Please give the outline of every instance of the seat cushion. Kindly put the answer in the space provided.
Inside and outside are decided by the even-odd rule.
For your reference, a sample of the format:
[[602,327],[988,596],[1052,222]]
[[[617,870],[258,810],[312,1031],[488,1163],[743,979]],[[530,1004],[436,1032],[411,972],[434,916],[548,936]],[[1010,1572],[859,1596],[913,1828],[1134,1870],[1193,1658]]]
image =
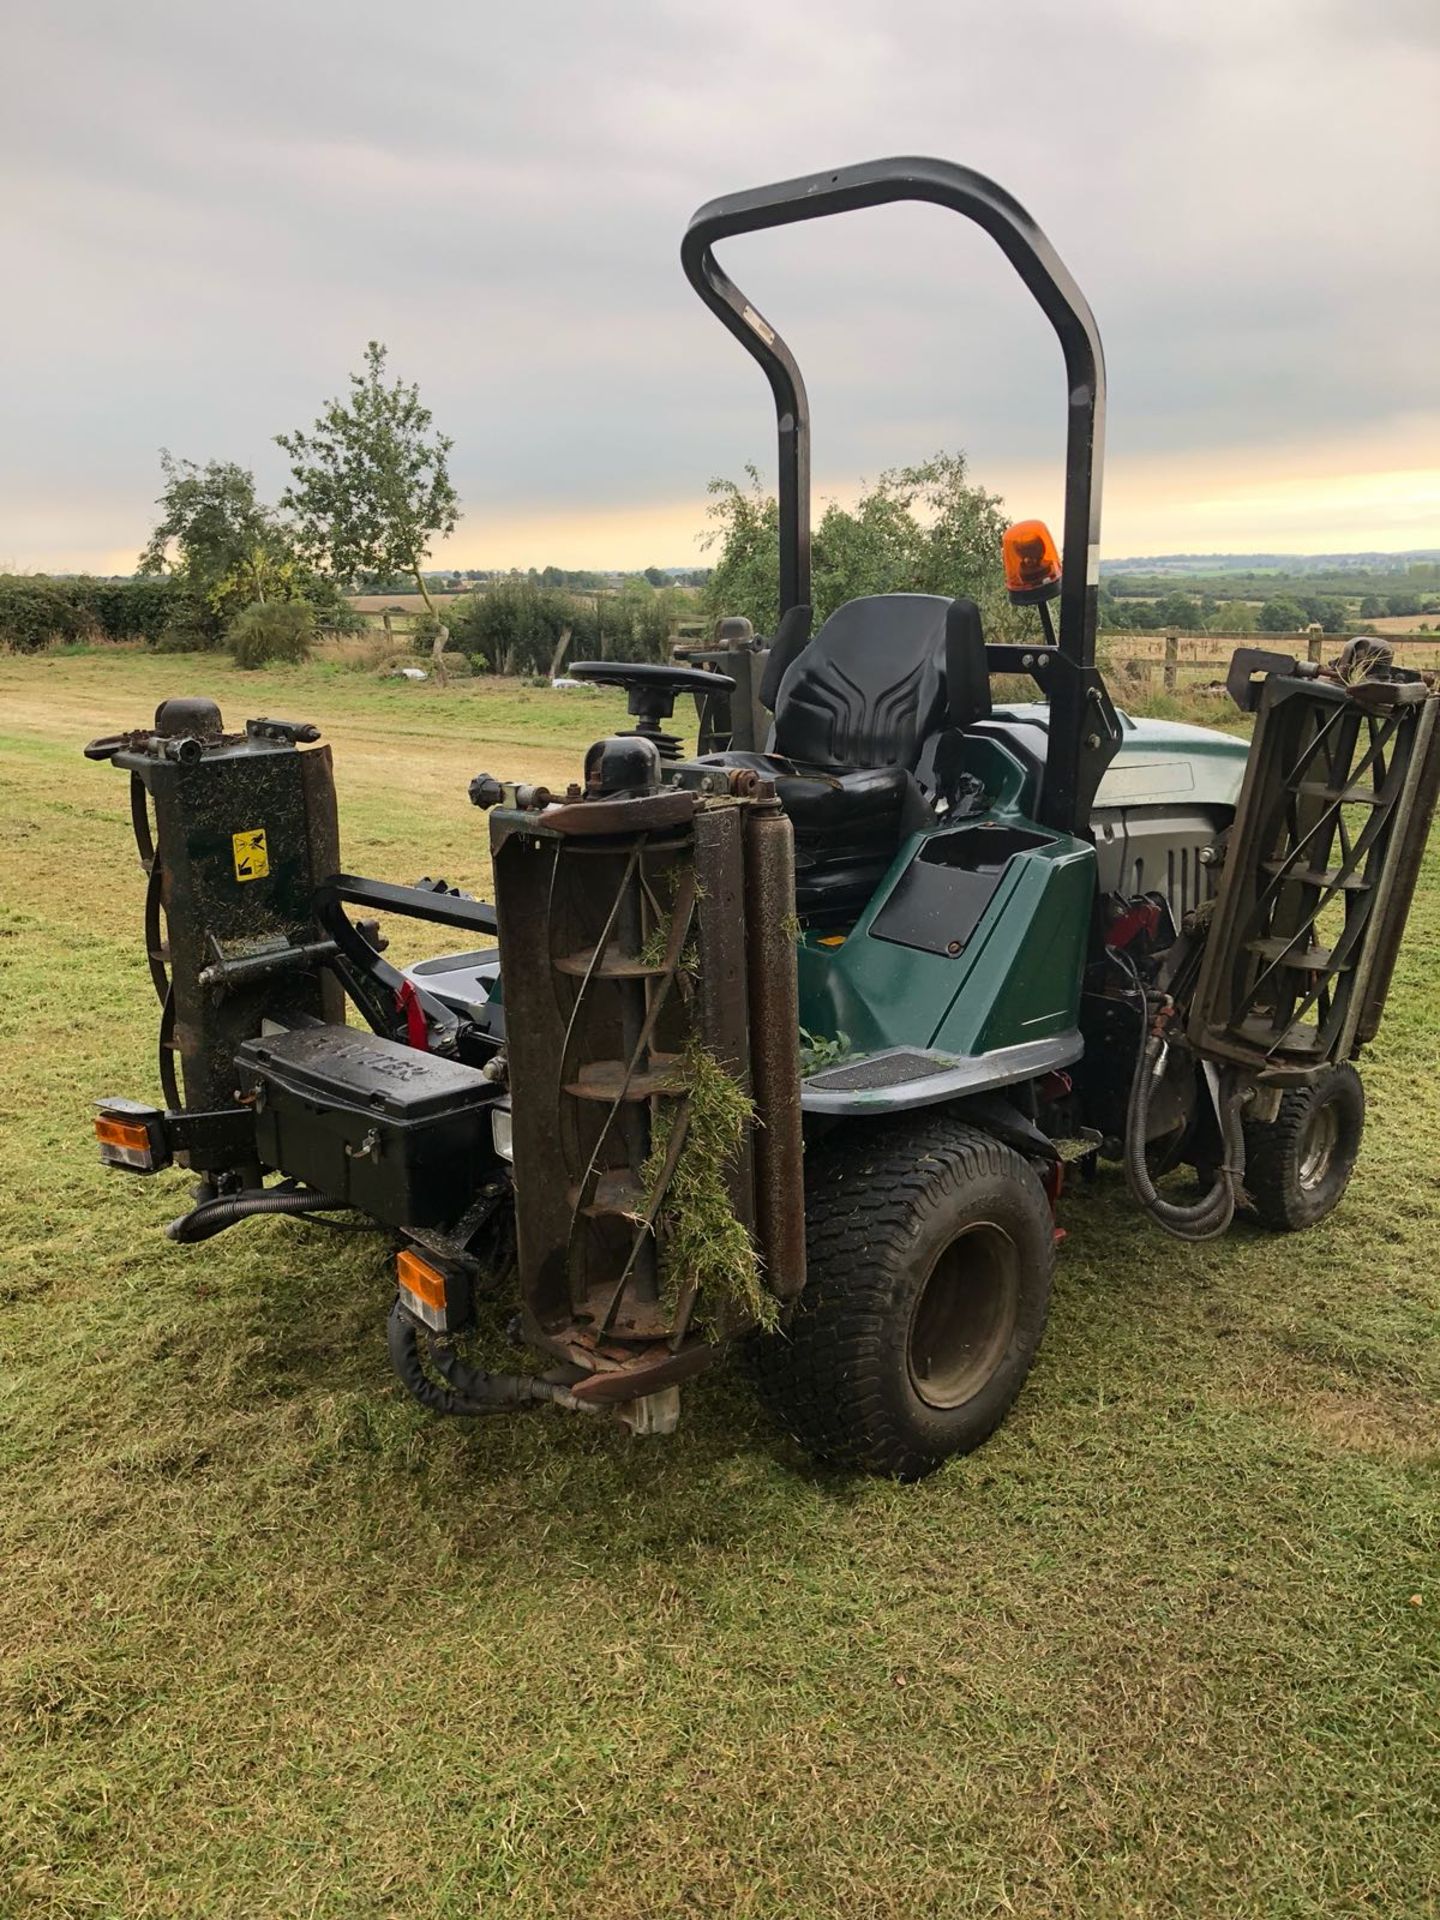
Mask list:
[[886,767],[833,776],[804,770],[777,779],[777,794],[795,829],[796,861],[796,911],[804,921],[815,926],[852,925],[891,863],[904,830],[905,815],[912,801],[924,809],[912,777],[904,768]]
[[890,864],[903,833],[924,822],[928,810],[911,774],[899,766],[840,773],[797,766],[783,758],[750,752],[732,751],[706,757],[704,764],[744,765],[775,781],[776,793],[795,830],[796,911],[809,925],[852,925]]
[[840,774],[805,768],[776,772],[776,791],[796,830],[797,845],[818,849],[835,840],[881,828],[895,833],[913,780],[904,767],[885,767]]

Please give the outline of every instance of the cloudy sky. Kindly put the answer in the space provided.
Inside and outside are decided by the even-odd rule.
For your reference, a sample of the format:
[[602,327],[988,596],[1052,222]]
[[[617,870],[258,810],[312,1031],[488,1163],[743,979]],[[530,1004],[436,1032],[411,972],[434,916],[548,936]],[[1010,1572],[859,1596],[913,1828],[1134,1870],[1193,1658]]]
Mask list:
[[[308,421],[378,336],[450,433],[466,518],[442,557],[462,566],[683,564],[695,557],[708,477],[773,464],[768,396],[758,371],[695,299],[678,270],[678,239],[693,207],[718,193],[888,153],[934,153],[988,172],[1032,210],[1090,296],[1108,350],[1110,407],[1105,553],[1440,546],[1440,2],[1431,0],[857,0],[729,0],[725,7],[612,0],[127,0],[0,0],[6,44],[0,216],[10,274],[0,319],[0,567],[128,569],[151,524],[158,449],[249,464],[271,496],[284,480],[274,432]],[[879,469],[958,446],[1016,513],[1058,517],[1063,383],[1054,339],[990,241],[937,209],[892,207],[731,243],[724,264],[797,349],[811,391],[817,491],[842,498]]]

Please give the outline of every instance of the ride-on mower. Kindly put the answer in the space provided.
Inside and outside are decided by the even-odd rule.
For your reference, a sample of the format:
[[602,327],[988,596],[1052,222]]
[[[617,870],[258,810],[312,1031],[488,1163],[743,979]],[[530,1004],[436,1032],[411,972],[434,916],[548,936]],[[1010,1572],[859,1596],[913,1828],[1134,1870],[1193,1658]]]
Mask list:
[[[1063,1180],[1119,1158],[1138,1206],[1167,1231],[1195,1241],[1223,1233],[1240,1205],[1274,1230],[1314,1225],[1340,1201],[1359,1149],[1365,1104],[1353,1060],[1376,1035],[1440,783],[1435,692],[1373,642],[1353,642],[1335,668],[1242,649],[1228,684],[1255,722],[1252,740],[1118,714],[1094,658],[1104,366],[1085,299],[1029,215],[981,175],[936,160],[864,164],[710,202],[691,221],[681,255],[690,283],[767,375],[779,421],[780,617],[772,642],[726,622],[718,665],[578,663],[575,677],[625,689],[634,728],[594,743],[565,793],[476,775],[469,796],[489,814],[494,906],[434,880],[396,886],[341,869],[330,756],[313,726],[256,718],[235,734],[207,699],[167,699],[150,729],[96,741],[86,751],[127,770],[147,893],[146,946],[159,998],[162,1107],[107,1098],[95,1123],[104,1159],[146,1173],[180,1162],[200,1178],[195,1203],[167,1232],[191,1244],[258,1213],[383,1226],[399,1243],[389,1345],[399,1377],[428,1408],[463,1416],[546,1402],[665,1432],[678,1418],[679,1384],[736,1346],[777,1418],[820,1460],[911,1479],[986,1439],[1019,1393],[1045,1326]],[[1004,537],[1005,580],[1034,638],[988,644],[973,599],[898,592],[846,603],[811,633],[807,400],[791,352],[716,263],[715,245],[733,235],[912,198],[973,219],[997,241],[1059,335],[1069,392],[1063,545],[1028,521]],[[464,1343],[484,1294],[509,1287],[519,1299],[512,1335],[541,1358],[534,1372],[490,1372]],[[398,969],[366,915],[407,915],[458,931],[465,949]],[[695,695],[706,750],[687,758],[672,728],[676,697]],[[1031,681],[1039,699],[995,704],[995,675]]]

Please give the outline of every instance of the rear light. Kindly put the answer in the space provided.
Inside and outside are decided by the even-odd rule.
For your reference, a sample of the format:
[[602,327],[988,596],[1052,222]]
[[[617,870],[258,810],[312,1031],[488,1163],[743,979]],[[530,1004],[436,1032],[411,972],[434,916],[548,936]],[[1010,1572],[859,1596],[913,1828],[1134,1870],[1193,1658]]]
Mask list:
[[158,1109],[127,1100],[111,1099],[100,1103],[93,1123],[102,1163],[145,1173],[155,1172],[169,1165],[171,1157],[165,1133],[163,1116]]
[[513,1144],[512,1111],[508,1100],[491,1108],[492,1145],[498,1157],[513,1164]]
[[445,1272],[412,1249],[402,1249],[397,1256],[397,1285],[402,1304],[417,1318],[436,1331],[443,1332],[450,1330],[448,1282]]

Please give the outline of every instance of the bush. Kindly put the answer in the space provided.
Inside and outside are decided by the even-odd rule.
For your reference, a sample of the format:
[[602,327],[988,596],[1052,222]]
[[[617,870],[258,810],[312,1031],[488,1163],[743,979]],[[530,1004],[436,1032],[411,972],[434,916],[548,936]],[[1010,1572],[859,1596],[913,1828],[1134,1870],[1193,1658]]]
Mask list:
[[474,670],[471,659],[463,653],[452,651],[446,651],[442,654],[440,664],[448,675],[453,678],[461,678],[470,676]]
[[442,623],[436,614],[425,611],[415,617],[411,630],[411,643],[413,650],[417,653],[429,655],[433,650],[434,641],[440,632]]
[[314,611],[306,601],[290,602],[256,602],[244,608],[231,622],[226,639],[236,666],[242,669],[252,669],[275,662],[294,663],[307,659],[315,628]]
[[130,581],[107,581],[83,576],[61,579],[36,574],[32,576],[0,576],[0,645],[25,653],[51,645],[90,641],[157,641],[174,622],[184,605],[184,590],[176,580],[143,578]]
[[340,636],[360,636],[369,630],[369,624],[334,583],[323,576],[307,575],[298,582],[299,596],[313,611],[317,628],[327,633]]
[[72,641],[80,637],[81,627],[78,611],[65,589],[67,583],[52,581],[43,576],[30,577],[7,577],[0,585],[0,639],[9,647],[22,652],[36,651],[47,645]]
[[594,606],[560,590],[533,585],[527,581],[502,581],[483,593],[459,600],[446,611],[453,644],[476,661],[492,662],[500,673],[544,675],[547,683],[551,662],[562,635],[570,632],[569,658],[583,657],[598,646]]

